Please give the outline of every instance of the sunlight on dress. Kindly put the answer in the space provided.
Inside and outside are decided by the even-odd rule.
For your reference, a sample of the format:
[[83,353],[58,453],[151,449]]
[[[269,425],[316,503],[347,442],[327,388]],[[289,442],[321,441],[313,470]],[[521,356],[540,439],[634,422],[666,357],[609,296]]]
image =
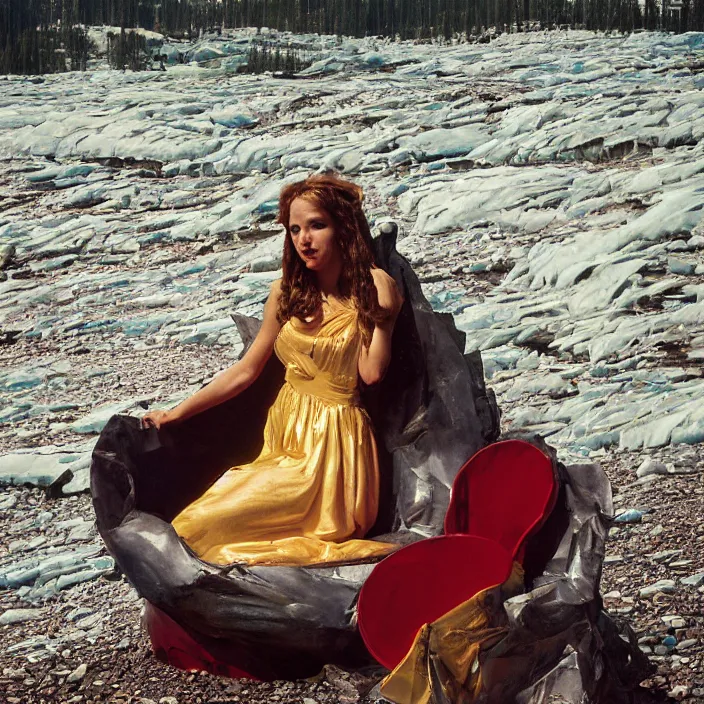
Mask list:
[[369,417],[360,404],[357,383],[357,368],[361,342],[356,311],[352,304],[337,301],[324,305],[322,320],[309,324],[293,318],[282,326],[274,350],[286,368],[286,380],[268,415],[261,454],[252,463],[227,470],[202,496],[183,510],[172,522],[177,532],[204,561],[220,564],[243,562],[249,564],[302,565],[363,559],[387,554],[398,546],[362,539],[375,522],[378,505],[379,470],[376,447]]

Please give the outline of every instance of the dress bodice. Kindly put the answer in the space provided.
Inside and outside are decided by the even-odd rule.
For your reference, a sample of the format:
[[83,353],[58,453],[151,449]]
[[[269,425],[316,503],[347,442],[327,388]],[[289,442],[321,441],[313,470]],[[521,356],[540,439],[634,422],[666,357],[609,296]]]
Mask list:
[[322,315],[309,323],[293,317],[282,326],[275,345],[275,352],[286,368],[286,381],[299,392],[313,395],[328,403],[345,404],[358,404],[358,364],[361,340],[356,309],[352,303],[336,301],[323,306]]

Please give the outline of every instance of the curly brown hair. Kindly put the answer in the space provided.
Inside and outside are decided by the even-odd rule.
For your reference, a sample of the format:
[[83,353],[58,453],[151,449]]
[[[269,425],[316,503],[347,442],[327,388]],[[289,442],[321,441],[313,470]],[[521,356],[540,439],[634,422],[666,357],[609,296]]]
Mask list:
[[312,176],[284,187],[280,193],[278,222],[286,228],[283,256],[283,275],[277,313],[278,320],[282,324],[292,317],[304,319],[315,314],[322,305],[322,296],[314,273],[307,268],[294,247],[289,227],[291,203],[298,198],[306,198],[325,211],[330,217],[333,223],[342,258],[342,269],[338,286],[341,295],[352,300],[357,310],[363,342],[367,347],[370,343],[375,324],[384,319],[371,271],[375,265],[371,232],[362,208],[363,192],[359,186],[329,173]]

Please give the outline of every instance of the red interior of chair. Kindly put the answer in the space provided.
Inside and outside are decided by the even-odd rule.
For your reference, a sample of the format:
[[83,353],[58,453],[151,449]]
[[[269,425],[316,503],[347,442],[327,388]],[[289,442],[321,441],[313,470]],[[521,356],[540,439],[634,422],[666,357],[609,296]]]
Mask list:
[[551,460],[541,451],[532,444],[519,440],[508,440],[487,446],[474,455],[461,469],[454,482],[450,503],[445,520],[445,534],[459,533],[485,537],[500,543],[515,559],[521,561],[523,544],[527,536],[539,527],[549,514],[554,505],[556,485]]
[[408,653],[418,631],[424,624],[433,622],[483,589],[503,583],[510,574],[512,563],[510,554],[494,541],[470,535],[449,535],[424,540],[407,546],[386,558],[376,566],[363,585],[358,601],[358,621],[361,634],[371,654],[387,668],[394,669]]
[[184,670],[198,671],[204,670],[216,675],[234,678],[244,678],[255,679],[248,673],[230,664],[220,661],[207,650],[165,613],[150,603],[145,601],[145,609],[143,617],[143,623],[149,634],[153,650],[157,658],[171,665]]

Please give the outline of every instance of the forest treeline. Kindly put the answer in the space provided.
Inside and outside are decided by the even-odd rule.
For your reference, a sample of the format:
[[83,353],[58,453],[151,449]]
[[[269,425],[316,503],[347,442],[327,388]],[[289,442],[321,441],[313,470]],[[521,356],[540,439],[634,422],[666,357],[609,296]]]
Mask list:
[[201,31],[217,31],[223,28],[266,27],[298,33],[338,34],[358,37],[371,35],[423,40],[458,36],[479,37],[492,27],[497,31],[518,31],[537,26],[548,28],[559,26],[583,27],[588,29],[628,31],[660,28],[675,31],[704,30],[704,0],[544,0],[0,0],[0,73],[42,73],[84,67],[89,48],[83,26],[107,25],[125,28],[139,27],[181,38],[198,36]]

